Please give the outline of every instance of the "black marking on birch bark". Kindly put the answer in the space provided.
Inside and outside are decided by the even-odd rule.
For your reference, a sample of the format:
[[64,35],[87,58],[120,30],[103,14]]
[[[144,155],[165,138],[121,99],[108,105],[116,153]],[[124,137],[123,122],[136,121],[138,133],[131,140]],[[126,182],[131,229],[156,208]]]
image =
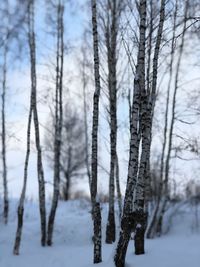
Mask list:
[[96,0],[91,0],[92,20],[93,40],[94,62],[94,68],[95,86],[95,90],[93,98],[93,111],[92,134],[92,154],[91,165],[92,163],[91,170],[91,195],[92,209],[92,213],[94,232],[94,255],[93,262],[98,263],[102,261],[101,250],[101,214],[100,205],[97,200],[97,181],[98,167],[97,169],[98,163],[98,135],[99,113],[99,106],[100,88],[101,90],[100,84],[99,61],[98,33],[97,20]]
[[112,1],[110,7],[112,12],[108,13],[107,26],[105,30],[106,41],[107,53],[108,77],[109,104],[110,126],[110,165],[109,188],[109,205],[108,218],[106,230],[106,243],[113,243],[115,240],[115,207],[114,203],[115,183],[115,172],[116,158],[117,136],[117,82],[116,71],[117,59],[116,55],[117,45],[117,41],[118,27],[120,16],[121,10],[121,6],[116,4],[116,0]]
[[30,69],[31,79],[31,86],[30,107],[28,120],[27,135],[27,148],[25,161],[24,172],[24,178],[22,191],[18,207],[18,222],[15,242],[13,252],[15,255],[19,255],[19,250],[21,239],[23,223],[23,216],[25,196],[26,191],[28,171],[28,167],[30,151],[30,145],[31,125],[32,117],[33,115],[35,130],[35,139],[37,151],[37,167],[39,190],[39,201],[40,209],[41,231],[41,245],[45,247],[46,241],[46,218],[45,195],[45,191],[44,176],[42,162],[42,155],[40,143],[40,138],[38,117],[37,110],[37,98],[36,91],[37,87],[36,68],[36,56],[34,24],[34,0],[30,0],[28,7],[28,37],[30,53],[31,71]]
[[1,136],[2,146],[2,157],[3,177],[3,190],[4,208],[3,215],[4,219],[4,223],[7,224],[8,220],[9,206],[8,189],[7,178],[7,172],[6,153],[6,122],[5,105],[6,93],[6,89],[7,79],[6,81],[7,75],[7,56],[8,48],[7,44],[5,44],[4,51],[3,71],[2,93],[2,112],[1,110],[2,118],[2,132]]
[[54,224],[56,213],[58,203],[59,193],[60,187],[59,189],[60,181],[60,158],[61,152],[62,132],[63,114],[62,99],[63,81],[63,77],[64,43],[63,37],[64,33],[64,26],[63,21],[64,7],[60,0],[59,1],[57,7],[57,43],[56,66],[56,84],[55,93],[56,97],[55,116],[55,124],[54,147],[54,181],[53,196],[51,208],[48,221],[47,241],[47,245],[50,246],[52,245],[52,240],[53,234]]
[[[134,88],[132,108],[131,124],[130,131],[131,135],[130,144],[129,161],[128,172],[128,176],[125,196],[123,212],[120,235],[118,243],[114,260],[116,267],[124,267],[125,263],[125,258],[128,245],[131,233],[132,230],[128,226],[128,222],[125,218],[132,212],[133,206],[133,199],[134,191],[136,183],[138,169],[139,143],[140,140],[139,135],[140,130],[138,128],[139,123],[140,97],[140,91],[145,85],[145,69],[144,65],[145,45],[146,16],[146,0],[140,0],[140,36],[138,56],[137,58],[136,73],[134,81]],[[123,226],[123,222],[125,222],[126,227]]]

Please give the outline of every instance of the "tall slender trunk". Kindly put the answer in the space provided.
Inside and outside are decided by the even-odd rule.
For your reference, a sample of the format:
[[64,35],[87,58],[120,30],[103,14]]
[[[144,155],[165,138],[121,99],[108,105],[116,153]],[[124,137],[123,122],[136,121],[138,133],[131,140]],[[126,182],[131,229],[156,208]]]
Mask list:
[[142,151],[140,161],[137,188],[136,199],[136,203],[135,208],[138,213],[139,218],[138,223],[139,227],[136,225],[135,244],[135,254],[139,255],[144,253],[144,238],[147,222],[147,215],[144,211],[145,205],[144,207],[145,201],[144,203],[145,197],[145,183],[145,176],[148,165],[149,159],[150,159],[151,139],[152,124],[153,120],[154,109],[156,98],[157,81],[158,65],[159,55],[162,37],[165,15],[165,0],[161,0],[159,25],[157,35],[154,53],[153,62],[153,78],[152,83],[151,94],[145,92],[145,90],[142,90],[141,102],[141,109],[142,145]]
[[2,143],[2,156],[3,176],[3,180],[4,200],[4,210],[3,214],[4,218],[4,222],[6,225],[8,221],[9,205],[8,190],[7,171],[6,152],[6,116],[5,107],[6,97],[7,73],[7,56],[8,48],[6,43],[4,51],[3,71],[2,93],[2,112],[1,110],[2,118],[2,135],[1,139]]
[[[135,205],[135,209],[138,215],[138,221],[136,226],[135,241],[135,254],[139,255],[145,253],[144,244],[144,237],[147,224],[147,217],[148,215],[145,211],[145,198],[145,185],[148,186],[149,182],[147,178],[149,179],[148,172],[150,158],[151,140],[151,135],[154,109],[156,98],[157,81],[158,63],[160,49],[163,30],[165,15],[165,0],[161,0],[159,25],[157,35],[154,53],[153,62],[153,77],[151,90],[150,92],[148,80],[147,92],[144,85],[141,92],[141,124],[142,146],[142,151],[140,159],[140,164],[138,174],[138,180],[137,185]],[[148,61],[148,65],[150,68],[150,64]],[[150,61],[150,54],[149,59]],[[149,75],[149,73],[146,74]]]
[[35,140],[37,151],[37,170],[38,174],[39,192],[39,203],[40,207],[41,225],[41,233],[42,231],[41,242],[42,246],[45,246],[46,242],[46,217],[45,196],[45,187],[44,174],[42,160],[42,155],[40,138],[39,125],[37,106],[37,87],[36,66],[36,51],[35,42],[34,21],[34,2],[33,0],[30,6],[29,21],[29,45],[30,49],[31,71],[31,89],[33,92],[32,102],[33,110],[33,116],[35,131]]
[[94,63],[94,67],[95,89],[93,99],[93,110],[92,133],[92,143],[91,176],[91,192],[92,212],[94,232],[94,251],[93,262],[98,263],[102,261],[101,233],[101,215],[100,204],[97,198],[97,189],[98,167],[98,136],[99,114],[99,102],[101,86],[100,83],[99,60],[99,50],[98,37],[97,14],[97,9],[96,0],[91,0],[92,20],[93,41]]
[[164,162],[167,139],[168,118],[169,102],[171,85],[173,72],[174,52],[175,39],[177,15],[178,7],[178,1],[176,1],[176,3],[174,13],[173,29],[173,33],[171,45],[171,56],[169,70],[169,80],[167,90],[166,108],[165,113],[165,120],[163,136],[163,142],[161,155],[160,174],[160,179],[158,187],[159,189],[159,193],[156,205],[153,214],[152,219],[147,230],[147,238],[153,238],[155,234],[155,227],[157,219],[159,208],[161,202],[163,187],[163,180]]
[[146,21],[146,0],[140,0],[139,12],[140,16],[140,26],[139,30],[140,34],[139,43],[139,48],[136,69],[136,73],[134,81],[134,88],[132,108],[131,122],[130,133],[131,133],[130,144],[129,159],[128,174],[126,190],[124,204],[121,226],[120,235],[114,259],[116,267],[125,267],[125,258],[131,232],[135,227],[135,222],[136,218],[134,218],[133,213],[133,200],[134,192],[137,180],[138,165],[139,147],[139,137],[138,139],[139,131],[138,127],[139,121],[140,99],[140,93],[145,84],[144,80],[145,70],[144,59],[145,61],[145,43]]
[[[117,157],[116,153],[117,147],[117,37],[119,29],[119,22],[123,6],[123,0],[119,2],[115,0],[107,2],[108,9],[107,20],[107,25],[105,29],[106,44],[107,52],[108,77],[109,104],[110,126],[110,165],[109,188],[109,208],[107,225],[106,232],[106,243],[111,243],[115,241],[116,227],[115,224],[115,209],[114,205],[115,185],[115,169],[117,169],[116,163],[117,161],[116,157]],[[108,11],[110,7],[111,12]]]
[[19,203],[18,208],[18,222],[16,236],[13,253],[18,256],[21,239],[23,223],[23,217],[25,196],[27,183],[28,167],[30,151],[30,144],[31,124],[32,116],[34,120],[35,132],[35,139],[37,151],[37,169],[39,189],[39,202],[40,208],[41,230],[41,245],[45,247],[46,241],[46,218],[45,195],[45,189],[44,176],[42,162],[42,154],[40,142],[39,124],[38,120],[37,105],[37,88],[36,65],[36,54],[34,24],[34,0],[31,0],[28,7],[28,37],[30,53],[31,71],[31,86],[30,107],[28,120],[27,137],[27,148],[25,161],[24,174],[24,181]]
[[185,4],[185,9],[184,18],[183,29],[179,54],[177,64],[175,76],[175,80],[173,97],[172,102],[172,114],[169,132],[169,140],[166,159],[165,168],[165,175],[163,183],[163,191],[164,199],[161,206],[157,221],[156,230],[156,231],[159,236],[162,232],[162,226],[163,218],[165,211],[169,194],[169,190],[168,186],[170,165],[170,161],[172,148],[173,136],[173,132],[175,121],[176,97],[177,99],[178,86],[180,71],[181,63],[184,49],[185,41],[185,36],[187,28],[187,18],[188,10],[189,0],[187,0]]
[[23,220],[24,206],[27,183],[28,173],[28,168],[30,152],[30,144],[31,130],[32,112],[32,98],[33,92],[31,93],[30,102],[30,107],[28,119],[27,136],[27,147],[25,161],[24,169],[23,186],[22,190],[18,207],[18,221],[16,235],[14,247],[13,251],[14,255],[19,255],[19,251],[21,240],[22,230],[23,224]]
[[55,101],[55,125],[54,148],[54,180],[53,195],[52,204],[49,216],[48,225],[48,230],[47,243],[50,247],[52,244],[52,240],[54,225],[55,217],[58,203],[60,187],[60,162],[61,148],[62,134],[63,112],[62,101],[63,79],[63,71],[64,49],[64,40],[63,42],[64,28],[63,19],[64,7],[61,3],[61,0],[59,0],[57,7],[57,39],[56,72],[56,89],[55,96],[56,94]]
[[117,5],[116,0],[112,0],[110,4],[111,8],[111,26],[110,21],[109,14],[108,17],[106,32],[106,44],[107,48],[108,76],[109,101],[109,105],[110,125],[110,165],[109,188],[109,205],[108,218],[106,230],[106,243],[111,243],[115,241],[115,210],[114,206],[115,184],[115,174],[116,154],[117,132],[117,88],[116,67],[117,61],[116,57],[117,41],[117,27],[118,29],[117,20],[118,20],[117,15]]

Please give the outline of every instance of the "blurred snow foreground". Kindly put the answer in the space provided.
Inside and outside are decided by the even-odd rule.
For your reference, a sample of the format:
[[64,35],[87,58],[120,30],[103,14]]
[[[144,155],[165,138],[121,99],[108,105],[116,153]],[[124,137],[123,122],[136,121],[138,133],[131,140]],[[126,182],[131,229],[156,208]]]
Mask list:
[[[92,226],[90,210],[90,204],[84,200],[75,200],[77,201],[60,202],[57,213],[54,235],[54,241],[53,246],[44,248],[40,246],[40,233],[38,205],[32,202],[27,202],[25,208],[24,227],[22,237],[22,244],[19,256],[13,256],[12,251],[16,228],[17,218],[16,212],[17,202],[13,200],[11,206],[9,224],[6,226],[0,221],[0,267],[65,267],[89,267],[93,266],[102,267],[114,267],[113,261],[113,257],[115,250],[115,245],[108,245],[104,244],[105,236],[105,229],[107,214],[107,207],[105,204],[102,209],[103,223],[103,261],[101,264],[93,265],[92,260],[93,247],[92,242]],[[200,267],[200,235],[195,224],[195,213],[189,205],[184,205],[172,214],[175,214],[171,219],[167,218],[166,227],[171,221],[171,227],[167,234],[162,237],[146,241],[146,254],[142,256],[135,256],[133,253],[133,242],[131,241],[129,245],[126,262],[128,267]]]

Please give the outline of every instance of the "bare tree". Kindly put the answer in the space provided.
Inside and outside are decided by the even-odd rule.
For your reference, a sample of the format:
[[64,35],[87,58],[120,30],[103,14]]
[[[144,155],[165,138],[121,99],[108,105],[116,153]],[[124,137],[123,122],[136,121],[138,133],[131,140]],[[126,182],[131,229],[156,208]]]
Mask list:
[[174,90],[172,100],[172,109],[171,113],[172,115],[169,130],[169,141],[167,151],[165,166],[165,174],[163,184],[163,196],[164,198],[161,204],[160,214],[158,216],[157,224],[156,228],[156,232],[160,235],[162,231],[162,227],[163,217],[166,207],[167,201],[169,197],[169,188],[168,190],[169,184],[169,176],[170,162],[172,149],[173,135],[175,120],[175,115],[176,103],[178,87],[181,63],[183,55],[184,48],[185,42],[185,36],[187,28],[187,17],[188,13],[189,1],[187,0],[185,3],[184,20],[183,25],[183,29],[181,38],[181,42],[179,54],[175,73],[175,79]]
[[106,231],[106,243],[111,243],[115,241],[115,215],[114,202],[115,184],[114,180],[115,175],[116,155],[117,133],[117,77],[116,79],[117,57],[116,55],[117,51],[117,34],[118,32],[122,1],[111,0],[113,1],[107,1],[107,9],[108,7],[107,16],[105,33],[107,53],[108,75],[109,104],[110,126],[110,166],[109,189],[109,206],[108,219]]
[[28,38],[30,53],[31,72],[30,70],[31,78],[31,90],[30,107],[28,120],[27,139],[27,149],[24,170],[24,182],[20,199],[18,207],[18,223],[15,242],[13,254],[17,255],[19,254],[19,250],[21,239],[22,230],[23,224],[23,218],[25,195],[27,182],[28,168],[29,159],[30,151],[30,144],[31,124],[32,116],[34,121],[35,135],[35,140],[37,151],[37,169],[39,189],[39,203],[40,207],[41,227],[41,245],[45,247],[46,241],[46,218],[45,195],[45,188],[44,175],[42,161],[42,154],[40,142],[40,137],[38,116],[37,105],[37,87],[36,64],[36,50],[34,24],[34,0],[30,0],[28,4]]
[[171,44],[171,55],[169,69],[169,79],[167,91],[166,107],[165,114],[165,120],[163,136],[163,142],[161,155],[160,172],[160,177],[158,181],[158,194],[157,203],[149,225],[147,231],[147,238],[154,237],[152,236],[156,233],[153,233],[153,227],[154,227],[157,216],[158,210],[159,212],[159,207],[162,196],[163,176],[164,165],[165,151],[167,143],[167,138],[168,118],[168,114],[170,95],[173,71],[174,56],[175,50],[175,38],[177,23],[177,21],[178,1],[176,1],[173,17],[173,32]]
[[100,83],[99,60],[99,48],[98,37],[97,14],[97,7],[96,0],[91,0],[92,20],[93,45],[94,61],[94,67],[95,89],[93,99],[93,109],[92,132],[92,147],[91,178],[91,191],[92,213],[94,232],[93,240],[94,242],[94,257],[93,259],[94,263],[98,263],[102,261],[101,249],[101,215],[100,204],[97,197],[97,188],[98,166],[98,137],[99,115],[99,102],[101,86]]
[[2,91],[2,108],[1,112],[2,118],[2,126],[1,124],[2,130],[1,136],[2,142],[2,158],[3,174],[3,178],[4,198],[4,213],[3,211],[4,217],[4,221],[6,225],[8,220],[9,204],[8,193],[7,174],[7,169],[6,150],[6,119],[5,106],[6,100],[7,72],[7,59],[8,47],[5,43],[4,51],[3,64],[3,72]]
[[52,244],[52,239],[54,224],[59,195],[60,179],[60,161],[61,149],[62,131],[63,111],[62,102],[63,80],[63,72],[64,50],[64,40],[63,42],[64,28],[63,18],[64,10],[64,5],[61,0],[59,0],[56,6],[57,10],[57,40],[56,63],[56,77],[55,100],[55,119],[54,152],[54,177],[53,196],[51,210],[49,215],[48,226],[48,230],[47,243],[50,247]]
[[141,128],[142,148],[138,177],[136,193],[135,208],[138,214],[138,223],[139,227],[136,226],[135,243],[135,253],[139,255],[144,253],[144,236],[146,228],[146,224],[147,216],[144,211],[145,206],[145,173],[147,176],[147,168],[149,163],[151,144],[151,135],[154,109],[156,98],[157,83],[158,65],[159,55],[162,37],[163,32],[163,28],[165,17],[165,0],[161,0],[160,12],[160,16],[157,35],[156,38],[156,42],[154,51],[153,64],[152,84],[151,91],[146,93],[146,90],[141,91]]
[[[60,167],[61,177],[60,184],[60,197],[65,200],[70,199],[72,183],[78,178],[86,174],[83,171],[85,166],[86,156],[85,133],[84,123],[81,119],[81,115],[77,110],[77,108],[71,99],[65,106],[63,114],[62,139],[61,153],[60,158]],[[54,151],[54,136],[55,132],[53,131],[54,127],[54,118],[52,118],[50,123],[48,120],[48,125],[51,125],[51,128],[48,128],[48,132],[45,137],[45,141],[46,147],[48,151],[48,159],[52,168],[54,164],[54,159],[53,155]]]
[[144,90],[145,84],[145,44],[146,22],[146,0],[141,0],[139,4],[140,25],[139,28],[139,44],[137,60],[136,71],[134,82],[134,89],[132,107],[131,118],[131,125],[130,130],[131,134],[129,156],[128,175],[125,195],[123,213],[121,223],[121,227],[119,239],[117,246],[116,253],[114,259],[116,267],[125,267],[125,258],[131,232],[135,227],[136,222],[137,218],[133,212],[133,205],[134,191],[137,181],[138,164],[139,148],[139,131],[138,127],[139,123],[140,98],[141,90]]

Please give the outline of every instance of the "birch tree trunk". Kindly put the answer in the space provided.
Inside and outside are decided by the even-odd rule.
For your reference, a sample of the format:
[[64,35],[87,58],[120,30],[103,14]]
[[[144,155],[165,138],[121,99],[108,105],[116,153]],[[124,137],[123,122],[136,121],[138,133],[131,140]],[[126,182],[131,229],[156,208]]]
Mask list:
[[31,69],[31,89],[33,93],[32,100],[33,112],[33,116],[35,132],[35,140],[37,151],[37,171],[38,175],[39,191],[39,203],[40,207],[41,225],[41,233],[42,231],[41,242],[42,246],[45,246],[46,242],[46,217],[45,196],[45,187],[44,174],[42,160],[42,154],[40,140],[39,124],[37,106],[37,87],[36,66],[36,51],[35,42],[34,21],[34,1],[32,0],[31,5],[30,3],[29,24],[29,45],[30,49]]
[[116,227],[115,222],[115,209],[114,205],[115,187],[115,173],[116,165],[117,135],[117,54],[117,37],[119,29],[119,22],[122,10],[123,1],[111,0],[113,1],[107,1],[107,18],[105,30],[106,43],[107,53],[108,77],[109,104],[110,128],[110,164],[109,187],[109,205],[108,218],[106,232],[106,243],[111,243],[115,241]]
[[93,262],[98,263],[102,261],[101,244],[101,215],[100,204],[97,198],[97,188],[98,166],[98,136],[99,114],[99,102],[101,86],[100,85],[99,59],[99,50],[98,37],[97,14],[97,9],[96,0],[91,0],[92,18],[93,45],[94,61],[94,67],[95,89],[93,99],[93,110],[92,133],[92,142],[91,177],[91,192],[92,212],[94,232],[94,238],[93,236],[94,246],[94,251]]
[[63,16],[64,10],[64,6],[61,2],[61,0],[59,0],[57,7],[57,47],[56,58],[57,56],[56,63],[56,81],[55,104],[55,119],[54,152],[54,177],[53,196],[51,209],[48,222],[48,231],[47,242],[48,246],[52,246],[52,240],[54,225],[55,218],[58,202],[60,186],[60,162],[61,148],[62,134],[63,114],[62,99],[63,81],[63,77],[64,43],[63,39],[64,31]]
[[178,59],[175,76],[175,80],[173,97],[172,102],[172,110],[171,114],[172,114],[169,132],[169,140],[166,159],[165,168],[165,175],[163,183],[163,200],[161,203],[160,213],[158,215],[156,229],[156,233],[161,236],[162,230],[163,217],[164,215],[168,199],[169,197],[169,191],[168,187],[169,179],[170,161],[172,148],[173,137],[173,133],[175,121],[175,116],[176,102],[178,89],[178,85],[180,72],[181,63],[184,49],[185,41],[185,36],[187,28],[187,17],[189,4],[189,0],[187,0],[185,3],[184,21],[183,25],[183,29],[181,38],[181,42],[179,54]]
[[134,190],[136,185],[137,179],[138,166],[139,146],[139,127],[138,129],[139,121],[140,99],[140,93],[145,84],[144,82],[145,68],[144,62],[145,60],[145,43],[146,21],[146,0],[140,0],[139,6],[140,22],[139,31],[140,35],[139,40],[139,49],[138,53],[136,69],[136,73],[134,81],[134,88],[132,108],[131,123],[130,131],[131,135],[130,142],[129,163],[128,170],[128,174],[126,190],[124,204],[121,226],[120,235],[114,259],[116,267],[125,267],[125,258],[131,232],[135,227],[136,222],[137,218],[133,212],[133,200]]
[[2,116],[2,123],[1,121],[2,127],[1,139],[2,143],[2,160],[3,174],[3,178],[4,204],[4,210],[3,215],[4,219],[4,223],[7,224],[8,220],[9,206],[8,191],[7,172],[6,152],[6,113],[5,108],[6,96],[7,76],[7,58],[8,48],[6,43],[5,45],[4,52],[3,69],[3,73],[2,92],[2,108],[1,112]]
[[22,191],[18,207],[18,221],[16,234],[14,247],[13,252],[14,255],[19,255],[19,251],[21,240],[22,231],[23,225],[23,220],[24,206],[27,183],[28,173],[28,168],[30,152],[30,142],[31,130],[32,112],[32,98],[33,92],[31,93],[30,102],[30,107],[28,119],[27,136],[27,146],[25,162],[24,170],[23,185]]
[[116,152],[117,130],[117,112],[116,108],[117,94],[116,66],[117,61],[116,58],[116,51],[117,31],[116,26],[117,20],[116,15],[117,17],[116,10],[116,0],[112,0],[110,3],[111,11],[111,25],[109,25],[109,18],[107,24],[108,24],[106,33],[107,39],[106,41],[107,45],[108,69],[108,78],[109,100],[109,105],[110,105],[109,109],[110,121],[110,165],[109,188],[109,205],[108,218],[106,230],[106,243],[110,244],[115,241],[115,210],[114,206],[115,184],[114,180],[115,174]]
[[13,253],[18,256],[21,239],[23,223],[23,217],[25,196],[27,183],[28,167],[30,151],[30,144],[31,124],[32,116],[34,120],[35,135],[35,139],[37,151],[37,170],[39,189],[39,203],[40,209],[41,231],[41,245],[45,247],[46,241],[46,218],[45,195],[45,190],[44,175],[42,161],[42,154],[40,142],[39,124],[38,120],[37,105],[37,88],[36,65],[36,54],[34,24],[34,0],[30,0],[28,7],[28,37],[30,53],[31,71],[30,70],[31,78],[31,90],[30,107],[28,120],[27,139],[27,149],[25,162],[24,173],[24,181],[21,195],[18,207],[18,222],[15,243]]
[[145,85],[142,89],[141,100],[141,123],[142,131],[141,129],[142,135],[142,152],[141,154],[139,170],[137,186],[135,206],[135,209],[138,214],[138,223],[136,227],[135,242],[135,254],[139,255],[144,253],[144,238],[147,222],[147,214],[144,213],[145,203],[144,201],[145,197],[145,176],[149,161],[150,156],[151,142],[151,135],[153,119],[154,109],[156,98],[157,81],[158,65],[159,55],[162,37],[165,15],[165,0],[161,0],[160,17],[157,35],[153,61],[153,76],[151,94],[150,96],[145,90]]
[[177,24],[176,26],[177,17],[178,5],[178,1],[176,1],[176,2],[173,19],[173,33],[171,45],[171,54],[169,70],[169,79],[167,91],[166,107],[165,114],[165,120],[163,136],[163,142],[161,156],[160,178],[159,193],[158,199],[153,214],[152,219],[147,230],[147,238],[153,238],[156,233],[155,232],[155,227],[154,227],[156,223],[160,204],[161,204],[162,193],[163,189],[163,177],[164,165],[165,153],[167,142],[167,136],[168,120],[168,116],[169,102],[171,86],[173,71],[174,56],[175,42],[175,36],[176,30]]

